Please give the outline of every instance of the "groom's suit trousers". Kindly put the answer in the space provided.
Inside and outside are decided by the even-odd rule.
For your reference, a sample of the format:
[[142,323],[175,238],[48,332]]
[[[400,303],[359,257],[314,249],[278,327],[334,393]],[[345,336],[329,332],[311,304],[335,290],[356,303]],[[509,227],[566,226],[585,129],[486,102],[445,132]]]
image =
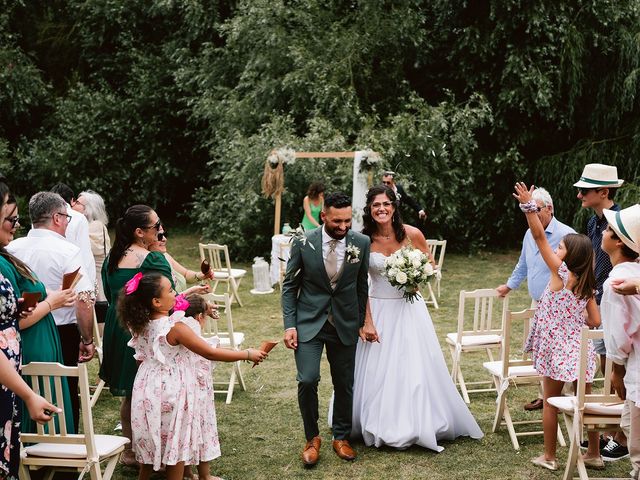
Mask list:
[[326,345],[327,353],[335,395],[332,430],[334,439],[348,439],[351,433],[354,372],[356,345],[344,345],[340,340],[334,326],[327,321],[318,334],[308,342],[299,342],[295,355],[297,370],[298,392],[298,400],[304,426],[306,439],[310,440],[319,434],[318,423],[319,414],[318,407],[318,384],[320,380],[320,366],[323,349]]

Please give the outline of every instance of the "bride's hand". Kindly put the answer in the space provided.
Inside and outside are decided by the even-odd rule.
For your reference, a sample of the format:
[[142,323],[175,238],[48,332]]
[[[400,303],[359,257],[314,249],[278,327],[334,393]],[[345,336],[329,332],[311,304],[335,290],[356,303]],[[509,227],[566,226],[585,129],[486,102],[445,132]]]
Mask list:
[[359,329],[359,335],[362,341],[375,342],[380,342],[380,340],[374,325],[369,322],[365,322],[364,326]]

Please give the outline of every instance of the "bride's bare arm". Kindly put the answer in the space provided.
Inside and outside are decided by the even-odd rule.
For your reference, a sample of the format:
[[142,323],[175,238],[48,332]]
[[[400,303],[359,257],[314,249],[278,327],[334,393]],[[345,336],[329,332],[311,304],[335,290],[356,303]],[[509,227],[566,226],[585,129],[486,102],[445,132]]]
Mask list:
[[364,325],[359,330],[359,335],[363,342],[364,341],[375,342],[375,341],[379,342],[379,337],[375,328],[372,317],[371,312],[370,302],[368,299],[366,305],[365,318]]

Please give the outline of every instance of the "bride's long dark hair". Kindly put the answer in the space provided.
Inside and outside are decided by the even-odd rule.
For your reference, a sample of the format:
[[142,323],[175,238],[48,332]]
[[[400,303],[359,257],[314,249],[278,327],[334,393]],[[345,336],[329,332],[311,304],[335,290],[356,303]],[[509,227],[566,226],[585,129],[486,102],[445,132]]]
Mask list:
[[371,205],[377,195],[384,194],[392,203],[394,207],[394,212],[392,218],[392,224],[395,237],[398,242],[402,242],[406,238],[406,233],[399,210],[399,201],[394,191],[388,187],[383,185],[380,185],[370,188],[366,195],[366,205],[363,211],[363,223],[364,227],[362,233],[366,235],[370,238],[377,232],[377,224],[371,214]]

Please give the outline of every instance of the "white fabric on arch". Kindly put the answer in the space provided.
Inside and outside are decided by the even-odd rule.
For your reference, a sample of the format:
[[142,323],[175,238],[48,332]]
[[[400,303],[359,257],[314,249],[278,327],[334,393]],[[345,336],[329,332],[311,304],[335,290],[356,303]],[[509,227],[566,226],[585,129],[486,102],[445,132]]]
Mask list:
[[363,220],[362,222],[363,211],[366,204],[366,193],[368,190],[367,179],[368,175],[367,171],[360,168],[363,156],[366,151],[356,151],[355,153],[353,165],[353,177],[352,200],[352,230],[359,232],[363,229]]

